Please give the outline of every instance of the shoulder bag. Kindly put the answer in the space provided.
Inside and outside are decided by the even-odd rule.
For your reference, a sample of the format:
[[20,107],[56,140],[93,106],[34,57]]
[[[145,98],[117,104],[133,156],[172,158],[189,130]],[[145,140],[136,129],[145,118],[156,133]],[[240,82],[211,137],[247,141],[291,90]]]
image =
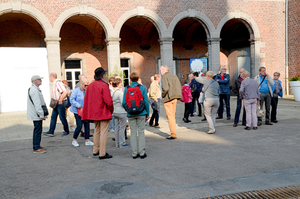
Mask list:
[[[47,107],[45,105],[41,105],[42,110],[43,108],[44,116],[50,115],[49,114]],[[28,94],[29,98],[33,105],[34,105],[34,104],[29,92],[30,92],[30,87],[28,90]]]
[[257,112],[256,110],[257,117],[261,118],[265,116],[265,112],[262,108],[261,110],[261,106],[259,105],[257,105]]
[[205,99],[205,93],[208,88],[215,80],[213,80],[206,88],[205,90],[201,92],[199,98],[198,97],[198,101],[200,104],[204,104],[203,103]]

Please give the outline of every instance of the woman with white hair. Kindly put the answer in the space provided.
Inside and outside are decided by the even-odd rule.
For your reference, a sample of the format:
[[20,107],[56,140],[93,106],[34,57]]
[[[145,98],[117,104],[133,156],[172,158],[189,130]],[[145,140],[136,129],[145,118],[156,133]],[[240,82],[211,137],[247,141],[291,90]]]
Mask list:
[[214,75],[215,74],[211,71],[207,71],[206,76],[204,77],[195,77],[196,81],[202,84],[204,88],[203,89],[205,92],[205,99],[203,103],[204,107],[204,114],[206,117],[207,123],[208,121],[209,129],[208,134],[212,134],[216,132],[215,128],[215,124],[216,116],[219,106],[219,97],[220,87],[218,83],[218,82],[213,79]]
[[80,80],[81,86],[73,90],[73,91],[70,97],[71,105],[70,111],[75,114],[74,115],[76,120],[76,124],[77,126],[74,132],[73,138],[72,145],[76,147],[79,147],[77,140],[79,134],[84,123],[85,133],[85,138],[86,140],[85,145],[93,146],[94,145],[93,142],[91,142],[89,138],[90,132],[90,126],[89,122],[82,122],[80,113],[77,112],[80,112],[84,104],[84,98],[86,89],[89,84],[89,82],[86,77],[85,77]]
[[259,104],[260,99],[260,95],[257,82],[249,77],[249,72],[245,70],[241,73],[241,77],[245,80],[242,81],[241,86],[239,92],[240,93],[240,97],[243,101],[245,107],[246,113],[246,125],[245,130],[250,130],[251,128],[251,124],[252,122],[253,129],[257,131],[257,123],[256,104]]

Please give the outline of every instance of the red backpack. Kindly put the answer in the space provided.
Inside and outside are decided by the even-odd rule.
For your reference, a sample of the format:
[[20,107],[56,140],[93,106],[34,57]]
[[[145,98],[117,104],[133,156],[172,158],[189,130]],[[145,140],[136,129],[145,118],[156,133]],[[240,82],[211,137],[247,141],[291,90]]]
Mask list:
[[124,108],[126,111],[128,113],[132,115],[137,115],[141,113],[145,108],[145,105],[144,100],[142,94],[140,90],[140,85],[141,87],[140,83],[138,86],[134,87],[127,86],[126,100],[126,104],[125,104]]

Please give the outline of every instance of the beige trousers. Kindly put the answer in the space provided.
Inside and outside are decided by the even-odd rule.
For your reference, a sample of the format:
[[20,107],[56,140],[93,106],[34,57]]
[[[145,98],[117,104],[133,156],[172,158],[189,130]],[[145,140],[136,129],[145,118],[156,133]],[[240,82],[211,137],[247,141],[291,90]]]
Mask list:
[[93,152],[95,154],[99,152],[99,156],[105,156],[106,152],[106,148],[108,136],[108,132],[109,128],[110,120],[103,120],[101,121],[94,121],[95,125],[94,140],[93,138],[94,143]]
[[171,137],[176,138],[177,138],[176,131],[176,122],[175,115],[176,111],[177,99],[174,99],[174,100],[164,103],[164,106],[168,120],[169,124],[170,131],[171,133]]
[[210,130],[215,130],[215,122],[217,113],[219,106],[219,98],[205,98],[203,105],[204,105],[204,113],[206,117],[209,127]]

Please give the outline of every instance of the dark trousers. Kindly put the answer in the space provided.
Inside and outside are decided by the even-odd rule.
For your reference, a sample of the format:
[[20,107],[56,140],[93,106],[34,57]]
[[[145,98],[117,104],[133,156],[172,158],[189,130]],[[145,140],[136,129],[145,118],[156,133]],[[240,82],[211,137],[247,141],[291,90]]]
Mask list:
[[64,131],[67,133],[69,133],[69,129],[68,124],[66,118],[66,110],[64,106],[62,105],[64,104],[58,104],[56,108],[55,109],[54,108],[52,112],[50,126],[49,133],[54,134],[54,132],[56,127],[57,119],[58,114],[59,116],[64,128]]
[[276,116],[277,114],[278,97],[272,97],[271,102],[272,109],[271,112],[271,122],[273,122],[277,120]]
[[199,96],[200,94],[196,95],[193,96],[192,105],[192,109],[190,114],[193,115],[193,113],[195,109],[196,103],[198,106],[198,115],[201,116],[202,116],[202,110],[201,105],[198,101]]
[[[270,93],[261,93],[260,96],[261,99],[260,102],[261,109],[263,109],[263,105],[265,102],[265,109],[266,111],[265,120],[266,124],[268,122],[270,122],[270,111],[271,97]],[[261,123],[262,123],[262,118],[260,117],[258,117],[258,122]]]
[[[237,100],[237,105],[235,114],[234,123],[237,124],[238,124],[241,110],[242,105],[242,101],[238,95]],[[246,112],[244,107],[243,110],[243,114],[242,123],[245,124],[246,124]]]
[[33,149],[34,151],[40,149],[41,136],[43,128],[42,130],[42,120],[38,121],[33,121],[34,126],[33,135]]
[[159,121],[160,104],[160,99],[156,99],[159,101],[155,102],[153,102],[157,104],[157,110],[154,110],[153,108],[153,112],[149,122],[149,125],[153,125],[154,119],[155,121],[155,122],[154,126],[158,126],[160,124],[158,123]]
[[232,116],[230,114],[230,94],[220,94],[219,97],[219,103],[218,116],[222,118],[223,116],[223,108],[224,110],[223,100],[225,100],[226,107],[226,111],[227,117],[228,117]]
[[73,138],[76,139],[77,139],[80,132],[83,124],[84,124],[85,132],[85,139],[89,139],[90,131],[90,123],[88,122],[84,122],[82,121],[80,116],[79,115],[74,113],[75,118],[76,120],[76,124],[77,126],[74,132]]
[[188,119],[190,114],[193,112],[192,106],[192,102],[188,103],[185,103],[184,118]]

